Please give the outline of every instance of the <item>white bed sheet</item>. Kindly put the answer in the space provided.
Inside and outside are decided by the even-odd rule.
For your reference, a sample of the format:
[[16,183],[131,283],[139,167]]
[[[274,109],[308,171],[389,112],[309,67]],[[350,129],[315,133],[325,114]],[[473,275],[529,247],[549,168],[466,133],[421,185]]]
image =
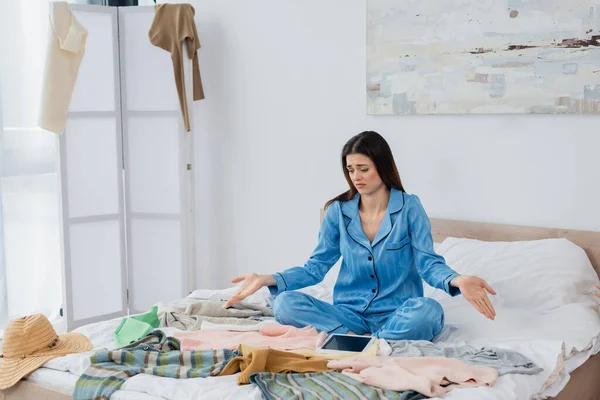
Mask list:
[[[162,400],[167,399],[172,400],[217,399],[221,400],[256,399],[263,399],[259,389],[253,385],[238,386],[236,382],[237,374],[233,376],[210,378],[176,379],[140,374],[127,380],[120,389],[110,397],[114,400]],[[89,357],[96,349],[107,348],[114,348],[112,341],[112,334],[122,318],[91,324],[74,330],[89,337],[95,350],[88,352],[60,357],[50,361],[30,375],[29,380],[33,382],[69,395],[73,393],[77,379],[90,364]],[[171,334],[180,330],[175,328],[163,328],[164,333]]]
[[[469,304],[460,297],[453,298],[447,297],[440,300],[446,311],[446,326],[436,341],[470,344],[476,346],[493,346],[518,351],[531,359],[545,370],[535,376],[517,375],[501,376],[493,388],[471,388],[453,390],[444,398],[454,400],[475,398],[485,400],[543,398],[558,394],[568,382],[570,372],[585,362],[590,355],[598,353],[600,349],[600,337],[596,323],[598,319],[596,310],[596,319],[591,318],[589,324],[581,325],[583,316],[595,314],[587,308],[559,310],[557,315],[533,316],[522,310],[506,309],[500,304],[495,304],[499,315],[495,322],[487,321],[475,312]],[[225,377],[184,379],[180,380],[146,375],[138,375],[128,380],[112,398],[118,400],[155,399],[189,400],[204,399],[262,399],[261,391],[253,385],[237,386],[235,382],[236,376]],[[31,375],[30,380],[52,387],[66,393],[72,393],[77,378],[88,366],[91,352],[63,357],[50,361]],[[82,327],[76,330],[91,338],[94,348],[112,347],[112,333],[121,319],[115,319]],[[235,292],[235,287],[223,290],[199,290],[189,295],[197,298],[226,299]],[[331,287],[319,285],[302,290],[326,301],[331,301]],[[268,298],[268,290],[262,289],[248,300],[264,304]],[[522,321],[527,328],[515,329],[515,324]],[[178,330],[168,328],[167,334]],[[566,337],[566,343],[558,339]],[[547,331],[551,325],[553,332]],[[578,350],[566,350],[573,347]]]
[[[78,376],[69,372],[60,371],[48,368],[41,368],[36,371],[30,376],[29,380],[43,386],[68,395],[71,395],[75,386]],[[138,391],[126,390],[119,390],[110,398],[114,400],[163,400],[163,397],[159,397]]]

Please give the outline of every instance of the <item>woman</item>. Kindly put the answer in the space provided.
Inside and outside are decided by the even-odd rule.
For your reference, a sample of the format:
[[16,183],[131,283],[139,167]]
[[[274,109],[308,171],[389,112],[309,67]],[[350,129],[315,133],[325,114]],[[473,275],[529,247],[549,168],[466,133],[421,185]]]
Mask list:
[[[365,131],[351,138],[344,147],[342,153],[342,167],[350,189],[328,202],[316,249],[303,267],[294,267],[272,275],[247,274],[233,279],[233,283],[244,281],[237,293],[226,303],[227,307],[254,293],[266,285],[275,297],[273,304],[275,318],[279,323],[299,327],[312,326],[318,330],[330,333],[364,334],[391,340],[431,340],[442,331],[444,323],[443,309],[437,301],[423,296],[422,278],[432,286],[455,296],[461,293],[477,310],[490,319],[495,319],[495,311],[486,293],[496,293],[482,278],[474,276],[460,276],[446,265],[444,258],[434,252],[429,220],[417,196],[405,193],[389,145],[377,132]],[[333,305],[294,290],[318,284],[341,256],[343,260],[334,290]]]

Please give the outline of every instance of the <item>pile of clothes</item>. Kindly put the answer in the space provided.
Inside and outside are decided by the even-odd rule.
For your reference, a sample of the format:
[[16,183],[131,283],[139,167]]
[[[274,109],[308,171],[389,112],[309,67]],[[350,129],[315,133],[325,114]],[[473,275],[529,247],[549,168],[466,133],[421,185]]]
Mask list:
[[[94,352],[87,367],[76,383],[73,400],[108,398],[130,378],[141,373],[180,379],[236,375],[238,385],[257,384],[266,399],[285,399],[296,396],[308,399],[337,398],[381,398],[411,400],[442,396],[456,387],[492,386],[501,374],[537,374],[542,370],[526,357],[513,351],[491,348],[476,349],[470,346],[416,341],[377,341],[361,353],[345,354],[325,354],[316,352],[328,335],[311,327],[298,328],[277,323],[269,304],[239,303],[226,309],[222,300],[188,298],[162,306],[154,306],[148,312],[122,319],[112,334],[114,348],[104,348]],[[49,360],[67,354],[88,351],[93,347],[88,337],[75,333],[58,336],[44,316],[36,315],[12,321],[6,329],[4,344],[4,356],[0,358],[0,389],[9,387]]]

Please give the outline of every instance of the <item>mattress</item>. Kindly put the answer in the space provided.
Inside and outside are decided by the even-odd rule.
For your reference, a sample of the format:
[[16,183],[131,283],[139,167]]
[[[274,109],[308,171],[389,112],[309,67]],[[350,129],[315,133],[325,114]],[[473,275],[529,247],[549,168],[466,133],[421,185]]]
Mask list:
[[[493,388],[474,388],[456,389],[446,395],[446,399],[469,399],[476,398],[484,400],[544,398],[557,395],[567,384],[571,373],[580,366],[592,355],[600,351],[600,332],[595,325],[578,329],[576,336],[568,326],[577,323],[578,313],[571,313],[574,319],[569,322],[569,314],[561,315],[562,322],[537,320],[541,327],[540,331],[509,329],[531,317],[525,311],[513,310],[503,310],[501,305],[495,305],[499,315],[504,315],[498,323],[487,328],[484,323],[475,330],[479,336],[474,338],[472,329],[461,329],[468,321],[472,321],[470,306],[450,298],[444,306],[447,311],[447,324],[443,331],[435,340],[460,344],[467,343],[476,346],[499,347],[517,351],[528,357],[545,370],[541,373],[533,376],[521,375],[502,375]],[[165,378],[142,374],[131,378],[111,397],[116,400],[157,399],[185,400],[204,399],[262,399],[260,391],[255,385],[237,386],[236,376],[186,379]],[[72,393],[77,378],[89,364],[90,352],[58,358],[49,362],[32,374],[28,380],[65,393]],[[112,333],[121,319],[114,319],[85,326],[75,330],[89,336],[95,348],[112,347]],[[193,292],[190,297],[213,299],[229,298],[236,288],[226,290],[200,291]],[[302,290],[316,297],[330,301],[331,289],[323,284]],[[247,300],[264,304],[268,299],[268,293],[265,288]],[[555,330],[552,335],[543,333],[546,325],[551,322]],[[168,334],[178,330],[174,328],[165,328]],[[555,340],[563,334],[566,340]],[[519,332],[524,332],[520,338]]]

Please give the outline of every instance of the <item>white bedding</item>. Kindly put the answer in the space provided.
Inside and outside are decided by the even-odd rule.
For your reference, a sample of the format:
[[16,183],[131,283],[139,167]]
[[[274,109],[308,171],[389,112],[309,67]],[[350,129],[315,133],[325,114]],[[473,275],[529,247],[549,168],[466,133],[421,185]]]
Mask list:
[[[557,394],[568,383],[568,374],[599,350],[599,338],[588,331],[590,350],[574,353],[565,364],[564,343],[559,340],[523,340],[510,325],[512,321],[527,321],[531,316],[518,310],[505,310],[498,303],[498,321],[488,323],[470,310],[471,306],[453,298],[444,303],[448,322],[444,330],[437,340],[501,347],[517,351],[525,355],[544,368],[544,372],[534,376],[516,375],[501,376],[495,386],[489,389],[477,388],[454,390],[447,395],[445,399],[463,399],[476,398],[484,400],[541,398]],[[180,380],[146,375],[139,375],[129,379],[113,396],[114,400],[161,399],[180,400],[191,399],[262,399],[261,393],[255,385],[239,386],[235,384],[236,376],[227,377],[184,379]],[[73,390],[78,377],[89,364],[88,358],[91,352],[59,358],[51,361],[30,376],[30,380],[70,394]],[[116,319],[86,326],[75,330],[89,336],[95,348],[111,347],[112,333],[121,319]],[[569,323],[553,325],[555,337],[563,334],[579,343],[586,333],[574,335]],[[214,291],[197,291],[191,295],[215,298],[225,298],[231,295],[232,289]],[[326,288],[314,287],[305,290],[318,297]],[[268,294],[261,291],[254,296],[253,301],[262,302]],[[466,334],[465,326],[476,329],[476,333]],[[524,333],[527,337],[537,330],[530,328]],[[569,320],[569,313],[562,316],[564,322]],[[178,331],[168,327],[167,332]],[[548,323],[543,317],[539,317],[542,322]],[[546,388],[547,382],[555,382]],[[544,336],[539,331],[536,337]],[[573,320],[580,318],[575,315]]]
[[[445,399],[470,399],[475,398],[484,400],[544,398],[558,394],[568,382],[569,374],[594,354],[600,352],[600,318],[597,304],[593,298],[584,297],[576,303],[554,308],[541,312],[507,303],[500,294],[491,300],[497,311],[496,321],[489,321],[479,314],[461,296],[452,298],[426,286],[426,294],[437,299],[443,305],[446,315],[446,326],[436,341],[467,343],[474,346],[499,347],[517,351],[528,357],[545,370],[541,373],[533,376],[519,375],[502,375],[493,388],[473,388],[452,390]],[[261,393],[255,385],[237,386],[235,382],[236,376],[212,378],[178,379],[139,375],[128,380],[112,398],[118,400],[157,399],[185,400],[202,399],[262,399]],[[89,353],[63,357],[51,361],[31,375],[30,380],[53,387],[67,393],[72,393],[77,378],[89,364]],[[116,319],[83,327],[76,330],[90,337],[95,348],[112,347],[112,333],[121,319]],[[320,299],[331,302],[332,286],[333,279],[330,275],[322,284],[302,290]],[[235,287],[223,290],[199,290],[192,293],[189,297],[217,299],[227,299],[235,292]],[[264,288],[246,300],[263,304],[268,298],[268,291]],[[168,327],[168,333],[177,330]]]
[[[116,400],[136,400],[145,399],[149,400],[168,399],[174,400],[181,399],[218,399],[222,400],[253,399],[263,399],[259,389],[253,385],[241,386],[236,385],[237,375],[225,377],[209,378],[177,379],[141,374],[127,380],[120,389],[110,398]],[[29,377],[30,381],[49,387],[66,394],[72,394],[78,378],[90,364],[89,357],[94,351],[85,353],[74,354],[52,360],[36,371]],[[74,330],[88,336],[92,342],[94,349],[107,348],[114,348],[112,341],[112,334],[120,322],[121,318],[91,324]],[[164,333],[171,334],[180,330],[175,328],[163,328]]]

